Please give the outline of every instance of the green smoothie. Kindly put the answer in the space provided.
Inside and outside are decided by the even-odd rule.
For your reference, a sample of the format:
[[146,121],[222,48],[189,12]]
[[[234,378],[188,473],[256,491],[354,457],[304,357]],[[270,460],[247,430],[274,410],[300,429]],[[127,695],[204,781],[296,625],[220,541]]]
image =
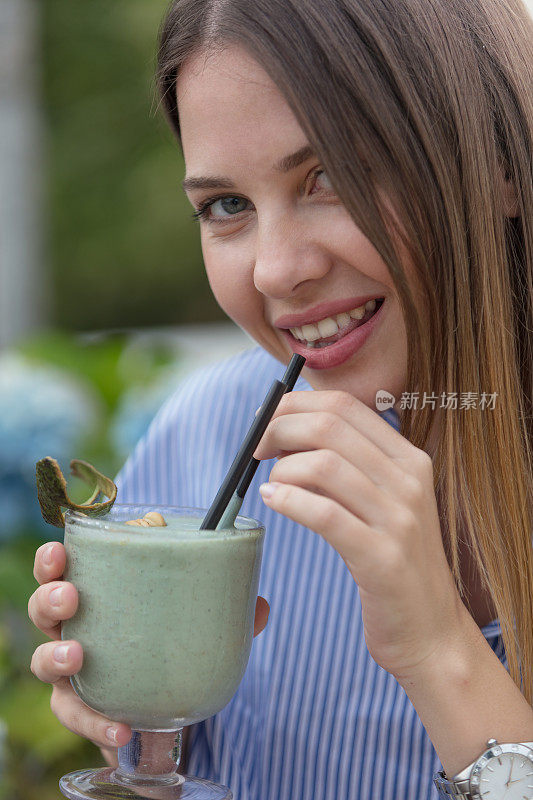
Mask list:
[[[143,730],[173,730],[203,720],[228,704],[243,677],[251,648],[264,530],[257,521],[238,516],[235,528],[225,531],[198,531],[204,512],[157,507],[123,506],[116,504],[108,515],[97,519],[67,511],[65,534],[67,566],[63,577],[77,587],[80,605],[74,617],[62,625],[62,638],[80,641],[85,657],[80,671],[72,679],[73,687],[87,705],[109,717]],[[168,527],[131,527],[124,523],[154,509],[164,515]]]

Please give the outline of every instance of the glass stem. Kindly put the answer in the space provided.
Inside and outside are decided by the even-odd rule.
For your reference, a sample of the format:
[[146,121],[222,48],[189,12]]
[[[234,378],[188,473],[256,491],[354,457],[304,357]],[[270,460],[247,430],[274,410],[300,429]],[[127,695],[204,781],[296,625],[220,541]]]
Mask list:
[[118,749],[118,767],[114,772],[115,779],[120,782],[130,784],[171,784],[181,781],[178,771],[181,754],[182,729],[168,732],[133,730],[131,739],[128,744]]

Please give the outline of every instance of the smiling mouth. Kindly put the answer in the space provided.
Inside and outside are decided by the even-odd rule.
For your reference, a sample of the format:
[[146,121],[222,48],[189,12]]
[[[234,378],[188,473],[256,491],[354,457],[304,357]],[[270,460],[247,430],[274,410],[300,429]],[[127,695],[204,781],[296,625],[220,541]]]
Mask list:
[[383,303],[385,298],[377,298],[366,302],[364,306],[321,320],[317,323],[289,329],[288,334],[300,344],[310,349],[323,349],[335,343],[356,329],[366,324],[377,312]]

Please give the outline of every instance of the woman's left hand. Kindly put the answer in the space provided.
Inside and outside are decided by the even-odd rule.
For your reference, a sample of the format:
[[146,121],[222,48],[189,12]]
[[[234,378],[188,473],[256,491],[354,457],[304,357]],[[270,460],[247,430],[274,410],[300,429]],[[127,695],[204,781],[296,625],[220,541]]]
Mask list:
[[460,635],[467,611],[461,600],[445,555],[433,483],[432,461],[428,454],[414,446],[374,411],[348,393],[337,391],[303,391],[286,393],[254,454],[259,459],[280,458],[271,471],[269,487],[274,490],[270,497],[261,491],[267,506],[323,536],[341,555],[359,588],[367,648],[377,663],[398,679],[408,679],[425,661],[445,651],[456,636]]

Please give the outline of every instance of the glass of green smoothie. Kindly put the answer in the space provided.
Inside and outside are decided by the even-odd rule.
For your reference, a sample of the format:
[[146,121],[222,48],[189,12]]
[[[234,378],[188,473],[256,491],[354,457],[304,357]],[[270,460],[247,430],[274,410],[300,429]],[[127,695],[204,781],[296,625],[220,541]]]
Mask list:
[[[114,720],[129,724],[134,731],[130,742],[118,751],[119,768],[88,769],[65,775],[60,782],[60,789],[67,798],[141,798],[213,800],[233,797],[229,788],[178,773],[182,727],[204,720],[221,710],[232,698],[244,674],[251,648],[264,533],[264,527],[254,519],[238,516],[233,527],[226,530],[198,530],[206,511],[200,509],[115,504],[105,517],[93,517],[67,510],[64,542],[68,558],[64,578],[76,586],[80,602],[75,616],[62,624],[62,638],[80,641],[84,652],[83,668],[70,679],[76,692],[87,705]],[[143,527],[126,523],[143,517],[148,512],[159,512],[167,526]]]

